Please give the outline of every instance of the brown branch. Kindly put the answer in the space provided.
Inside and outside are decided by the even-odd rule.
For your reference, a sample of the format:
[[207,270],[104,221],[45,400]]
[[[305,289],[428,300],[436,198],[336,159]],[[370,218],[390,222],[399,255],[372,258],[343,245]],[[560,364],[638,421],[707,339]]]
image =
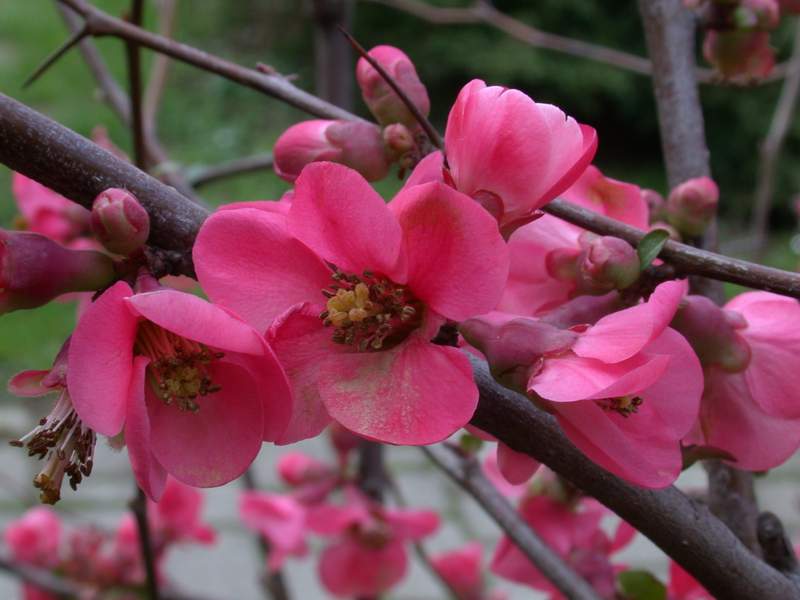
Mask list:
[[259,171],[272,168],[274,161],[272,153],[267,154],[251,156],[233,160],[216,165],[210,166],[197,170],[193,173],[189,172],[188,181],[195,187],[200,187],[225,178]]
[[311,11],[314,23],[314,53],[315,91],[318,96],[336,105],[351,111],[354,104],[354,70],[352,48],[342,36],[338,28],[351,29],[353,20],[354,0],[311,0]]
[[691,499],[673,486],[660,490],[644,489],[625,482],[593,463],[567,439],[553,417],[536,408],[528,398],[504,388],[494,381],[485,362],[471,358],[481,396],[477,411],[471,421],[473,425],[493,435],[515,450],[532,456],[608,507],[650,539],[691,574],[715,597],[730,600],[762,600],[766,598],[800,598],[800,588],[780,573],[754,556],[722,522],[702,503]]
[[506,498],[501,495],[481,472],[480,467],[474,457],[463,457],[453,450],[448,457],[444,451],[431,447],[420,448],[435,466],[444,472],[480,505],[538,570],[566,597],[572,600],[599,600],[599,597],[589,584],[558,556],[522,518]]
[[[148,170],[144,138],[144,130],[142,106],[141,59],[138,44],[132,41],[126,41],[126,59],[129,87],[129,104],[131,111],[131,130],[133,142],[133,163],[142,170]],[[144,4],[142,0],[132,0],[131,10],[129,19],[130,23],[138,27],[142,26]]]
[[114,36],[137,44],[199,68],[209,71],[232,81],[274,97],[311,114],[324,118],[337,119],[351,119],[358,118],[346,111],[328,103],[296,87],[285,78],[277,74],[270,74],[254,69],[249,69],[203,51],[142,29],[99,10],[84,0],[58,0],[84,17],[89,34],[95,36]]
[[158,576],[155,565],[155,559],[151,533],[147,515],[148,511],[147,503],[147,499],[144,493],[137,485],[134,498],[130,503],[130,508],[135,518],[139,540],[139,548],[146,575],[145,585],[149,600],[160,600],[160,595],[158,581]]
[[[269,571],[265,570],[260,577],[261,584],[268,597],[274,600],[290,600],[290,595],[283,574],[281,570]],[[241,479],[243,487],[250,492],[259,489],[255,477],[252,465],[242,474]],[[270,550],[270,545],[266,538],[260,534],[255,535],[261,557],[265,564]]]
[[753,216],[751,230],[754,240],[754,245],[759,255],[763,252],[767,237],[769,215],[774,193],[774,186],[779,157],[792,123],[800,94],[800,19],[795,24],[794,44],[792,56],[789,62],[788,75],[784,81],[768,132],[759,150],[758,180],[753,205]]
[[[475,369],[481,400],[471,423],[495,436],[514,449],[536,458],[606,505],[656,543],[713,593],[730,600],[798,597],[798,589],[778,572],[754,557],[706,507],[691,500],[675,488],[644,490],[626,483],[603,470],[579,452],[565,437],[552,417],[535,408],[528,399],[503,388],[493,380],[484,362],[476,362]],[[89,204],[100,191],[109,187],[124,187],[133,191],[151,214],[151,243],[171,250],[188,259],[194,237],[207,213],[170,188],[38,113],[0,94],[0,162],[83,204]]]
[[[166,84],[171,59],[163,54],[157,54],[154,59],[144,97],[142,111],[145,132],[151,137],[155,137],[157,129],[157,115]],[[175,25],[177,9],[177,0],[161,0],[156,3],[158,10],[159,34],[167,38],[172,38]]]
[[[442,25],[467,24],[486,24],[531,47],[542,48],[605,64],[641,75],[652,75],[653,65],[647,58],[612,48],[543,31],[522,22],[495,9],[489,2],[478,0],[471,6],[464,8],[442,8],[430,5],[419,0],[366,0],[373,3],[381,4],[412,15],[430,23]],[[698,80],[709,83],[716,82],[718,78],[712,69],[697,69]]]

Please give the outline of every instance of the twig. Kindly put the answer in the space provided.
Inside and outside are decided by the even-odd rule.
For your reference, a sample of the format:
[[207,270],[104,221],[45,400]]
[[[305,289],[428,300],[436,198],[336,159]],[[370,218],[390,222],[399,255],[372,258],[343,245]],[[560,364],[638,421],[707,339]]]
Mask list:
[[[142,107],[144,130],[149,136],[155,137],[157,128],[157,115],[164,91],[171,59],[163,54],[157,54],[154,59],[145,93]],[[155,4],[158,8],[159,32],[164,37],[171,38],[174,30],[177,10],[177,0],[160,0]]]
[[97,36],[112,36],[133,42],[181,61],[211,72],[235,82],[274,97],[309,113],[325,118],[336,119],[354,119],[352,114],[326,102],[296,87],[285,78],[277,74],[268,74],[255,69],[249,69],[179,42],[149,32],[110,15],[96,8],[84,0],[57,0],[71,8],[84,18],[90,35]]
[[[141,169],[146,171],[148,166],[146,158],[142,105],[141,63],[138,43],[126,40],[126,57],[129,86],[129,104],[131,111],[131,129],[133,141],[133,148],[134,164]],[[130,16],[130,22],[137,27],[141,27],[143,18],[143,11],[144,7],[143,0],[132,0]]]
[[476,501],[509,537],[519,549],[552,584],[570,600],[599,600],[599,597],[587,582],[559,557],[524,521],[507,499],[503,497],[483,475],[475,458],[460,456],[454,449],[447,458],[444,451],[433,447],[420,448],[432,462],[445,473]]
[[26,583],[59,598],[69,599],[82,597],[83,590],[77,585],[47,570],[20,563],[16,561],[3,552],[0,556],[0,569],[16,577]]
[[351,111],[354,103],[354,75],[352,49],[349,43],[340,35],[339,28],[351,29],[354,9],[354,0],[312,0],[311,8],[314,24],[314,51],[315,91],[318,96],[336,105]]
[[384,462],[384,448],[382,444],[375,442],[364,440],[360,442],[357,480],[357,484],[361,491],[376,502],[382,503],[384,499],[384,492],[390,485]]
[[[274,600],[290,600],[290,595],[281,570],[269,571],[265,570],[262,574],[260,578],[263,587],[268,597]],[[255,477],[252,466],[242,474],[241,479],[243,487],[249,491],[257,490],[258,486]],[[265,564],[270,550],[269,542],[263,535],[257,534],[256,539],[262,560]]]
[[392,89],[411,113],[415,119],[425,132],[432,144],[439,149],[444,149],[444,142],[441,136],[426,117],[398,84],[391,75],[389,75],[379,62],[369,55],[367,51],[357,42],[353,36],[343,29],[340,29],[342,33],[359,54],[373,67]]
[[87,27],[83,27],[75,32],[58,48],[47,57],[43,61],[23,83],[21,87],[25,89],[38,79],[42,75],[60,58],[89,34]]
[[272,168],[274,160],[271,153],[252,156],[233,160],[216,165],[211,166],[189,173],[188,180],[193,186],[198,188],[203,186],[225,178]]
[[147,500],[145,494],[137,485],[134,499],[130,503],[130,508],[135,518],[139,539],[139,548],[144,566],[146,575],[146,588],[149,600],[159,600],[160,596],[158,582],[158,576],[155,564],[155,559],[147,513]]
[[792,123],[800,92],[800,19],[795,23],[795,30],[793,52],[789,62],[787,77],[784,81],[768,132],[760,148],[760,155],[757,186],[753,203],[753,216],[751,229],[754,239],[756,251],[759,255],[763,252],[767,236],[769,215],[774,193],[774,186],[779,157]]

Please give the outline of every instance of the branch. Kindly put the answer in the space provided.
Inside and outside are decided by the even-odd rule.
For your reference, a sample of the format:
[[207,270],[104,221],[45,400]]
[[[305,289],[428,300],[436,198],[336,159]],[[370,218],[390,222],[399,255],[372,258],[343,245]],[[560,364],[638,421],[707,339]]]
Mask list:
[[[265,571],[260,578],[264,590],[272,600],[290,600],[290,595],[281,570],[276,570],[272,571]],[[244,488],[249,491],[253,491],[259,489],[254,474],[254,470],[252,465],[241,476],[242,483]],[[266,563],[270,548],[267,539],[262,535],[256,533],[256,539],[262,560]]]
[[158,581],[158,575],[156,569],[154,551],[147,512],[148,513],[147,500],[143,491],[136,485],[135,497],[130,501],[130,508],[134,516],[137,528],[139,540],[139,548],[146,575],[145,585],[149,600],[160,600],[160,595]]
[[780,571],[800,585],[800,568],[796,554],[779,518],[771,512],[764,512],[759,515],[757,523],[757,533],[759,542],[763,551],[764,560],[769,564]]
[[[129,104],[131,111],[131,122],[130,126],[133,142],[133,150],[134,164],[141,169],[146,171],[148,166],[145,147],[142,102],[141,65],[139,48],[138,44],[128,40],[125,45],[126,53],[126,58],[129,86]],[[130,16],[130,22],[139,28],[142,24],[144,7],[143,0],[132,0]]]
[[245,86],[269,95],[316,116],[332,119],[353,119],[357,117],[298,88],[279,75],[266,73],[253,69],[246,68],[203,51],[142,29],[99,10],[84,0],[58,0],[84,17],[88,33],[93,36],[112,36],[135,43],[178,60],[210,72]]
[[[158,111],[166,84],[169,67],[171,61],[166,55],[157,54],[152,65],[143,103],[143,118],[145,131],[153,138],[156,133]],[[171,38],[174,30],[177,10],[177,0],[161,0],[155,4],[158,8],[159,30],[160,34],[167,38]]]
[[169,252],[168,258],[174,260],[174,272],[192,275],[191,250],[196,234],[208,213],[172,188],[167,186],[128,163],[116,157],[79,135],[5,95],[0,94],[0,163],[31,178],[88,208],[98,194],[111,187],[120,187],[130,190],[148,211],[151,221],[151,232],[148,243]]
[[246,157],[203,168],[189,174],[188,179],[189,183],[195,187],[200,187],[225,178],[272,168],[274,161],[273,156],[270,152],[266,154]]
[[70,599],[83,597],[85,590],[71,582],[55,575],[48,570],[43,569],[20,563],[16,561],[4,552],[0,555],[0,570],[5,571],[24,582],[58,598]]
[[[464,8],[444,8],[433,6],[419,0],[366,0],[373,3],[381,4],[412,15],[430,23],[443,25],[464,24],[486,24],[531,47],[542,48],[601,63],[641,75],[652,76],[653,68],[651,61],[644,57],[604,46],[542,31],[505,14],[494,8],[491,3],[484,0],[476,0],[472,6]],[[697,69],[697,79],[706,83],[716,82],[718,78],[712,69]]]
[[767,234],[769,214],[774,192],[774,186],[779,156],[791,126],[800,93],[800,19],[795,23],[795,30],[793,52],[789,64],[787,77],[784,81],[768,132],[760,148],[759,175],[753,205],[753,218],[751,232],[755,234],[755,248],[759,253],[763,252]]
[[755,557],[721,521],[715,517],[703,503],[691,499],[673,486],[659,490],[640,488],[617,478],[589,460],[566,438],[554,418],[534,406],[528,398],[504,388],[494,381],[485,362],[472,358],[476,381],[480,391],[480,402],[471,424],[493,435],[515,450],[532,456],[608,507],[650,539],[701,583],[715,597],[730,600],[762,600],[766,598],[800,598],[800,588],[776,570]]
[[477,462],[472,458],[466,458],[453,451],[450,458],[445,456],[444,452],[433,447],[420,448],[434,464],[443,471],[481,506],[539,571],[565,596],[571,600],[599,600],[599,597],[587,582],[575,572],[528,526],[507,499],[503,497],[483,475]]

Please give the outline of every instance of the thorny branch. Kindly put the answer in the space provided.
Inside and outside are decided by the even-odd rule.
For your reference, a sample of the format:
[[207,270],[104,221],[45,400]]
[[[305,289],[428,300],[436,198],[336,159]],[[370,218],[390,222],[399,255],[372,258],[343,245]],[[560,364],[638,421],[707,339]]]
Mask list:
[[452,450],[450,456],[446,456],[445,451],[434,447],[421,447],[423,451],[433,464],[444,472],[480,505],[486,512],[514,542],[520,550],[559,591],[571,600],[599,600],[599,597],[588,583],[568,566],[523,520],[517,511],[494,487],[483,475],[477,462],[474,458],[459,455],[457,450]]

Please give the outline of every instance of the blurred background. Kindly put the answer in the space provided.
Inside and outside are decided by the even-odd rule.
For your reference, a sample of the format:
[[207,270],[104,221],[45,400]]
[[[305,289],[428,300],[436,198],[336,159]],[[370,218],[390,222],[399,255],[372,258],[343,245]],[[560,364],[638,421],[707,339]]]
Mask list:
[[[345,7],[349,28],[366,48],[385,43],[401,47],[412,59],[432,99],[432,121],[443,131],[448,111],[461,86],[473,77],[522,90],[538,101],[554,103],[580,121],[596,127],[600,141],[596,163],[607,175],[666,193],[650,78],[589,60],[529,46],[481,23],[434,24],[375,1],[356,1]],[[757,248],[753,214],[759,147],[768,130],[782,84],[781,78],[771,83],[742,87],[703,84],[701,92],[714,177],[720,186],[723,251],[743,257],[760,257],[768,264],[794,270],[798,262],[791,243],[798,227],[792,200],[800,191],[800,123],[794,122],[779,159],[768,223],[768,244]],[[310,1],[272,0],[179,0],[174,38],[247,66],[265,62],[301,87],[333,99],[368,118],[354,83],[352,55],[330,68],[330,57],[343,42]],[[191,175],[211,164],[268,152],[283,129],[308,116],[252,90],[179,63],[172,63],[157,123],[159,137],[171,160]],[[129,132],[103,101],[80,54],[73,50],[27,90],[20,86],[43,58],[67,38],[67,30],[53,2],[8,0],[0,3],[0,90],[86,136],[98,125],[106,127],[113,142],[130,153]],[[634,0],[541,0],[534,2],[496,0],[496,9],[539,29],[645,56],[644,38]],[[257,598],[255,575],[259,561],[235,515],[236,490],[234,485],[209,493],[212,522],[227,531],[216,550],[194,549],[178,557],[175,581],[219,598]],[[23,368],[47,368],[74,323],[74,305],[55,303],[35,311],[11,313],[0,318],[0,380]],[[452,547],[470,531],[487,542],[487,556],[497,534],[471,503],[464,506],[456,493],[437,476],[413,449],[393,449],[392,459],[420,503],[429,502],[457,517],[459,527],[450,526],[433,546]],[[79,518],[117,519],[132,488],[125,458],[103,447],[96,473],[76,495],[67,491],[60,507]],[[17,450],[0,447],[0,526],[35,498],[28,483],[35,466]],[[289,186],[267,169],[205,186],[199,192],[210,204],[276,198]],[[762,505],[777,511],[795,531],[798,523],[795,492],[799,469],[791,462],[761,484]],[[0,390],[0,434],[3,440],[17,438],[51,402],[11,399]],[[436,598],[442,595],[429,576],[416,567],[413,576],[394,598]],[[11,227],[16,213],[9,171],[0,165],[0,226]],[[116,78],[125,81],[123,44],[113,39],[94,40]],[[290,565],[289,576],[304,598],[320,596],[309,565]],[[793,23],[787,18],[772,39],[780,63],[790,56]],[[647,567],[662,573],[667,565],[644,541],[630,552]],[[259,460],[259,474],[266,485],[275,485],[272,448]],[[128,0],[95,0],[95,5],[117,16],[127,10]],[[401,182],[392,176],[377,187],[388,197]],[[466,7],[466,0],[425,0],[438,7]],[[154,2],[146,2],[146,25],[157,30]],[[693,471],[684,476],[690,486],[703,483],[703,472]],[[13,581],[0,578],[0,597],[10,597]],[[311,452],[327,453],[323,443],[310,443]],[[154,56],[145,51],[146,69]]]

